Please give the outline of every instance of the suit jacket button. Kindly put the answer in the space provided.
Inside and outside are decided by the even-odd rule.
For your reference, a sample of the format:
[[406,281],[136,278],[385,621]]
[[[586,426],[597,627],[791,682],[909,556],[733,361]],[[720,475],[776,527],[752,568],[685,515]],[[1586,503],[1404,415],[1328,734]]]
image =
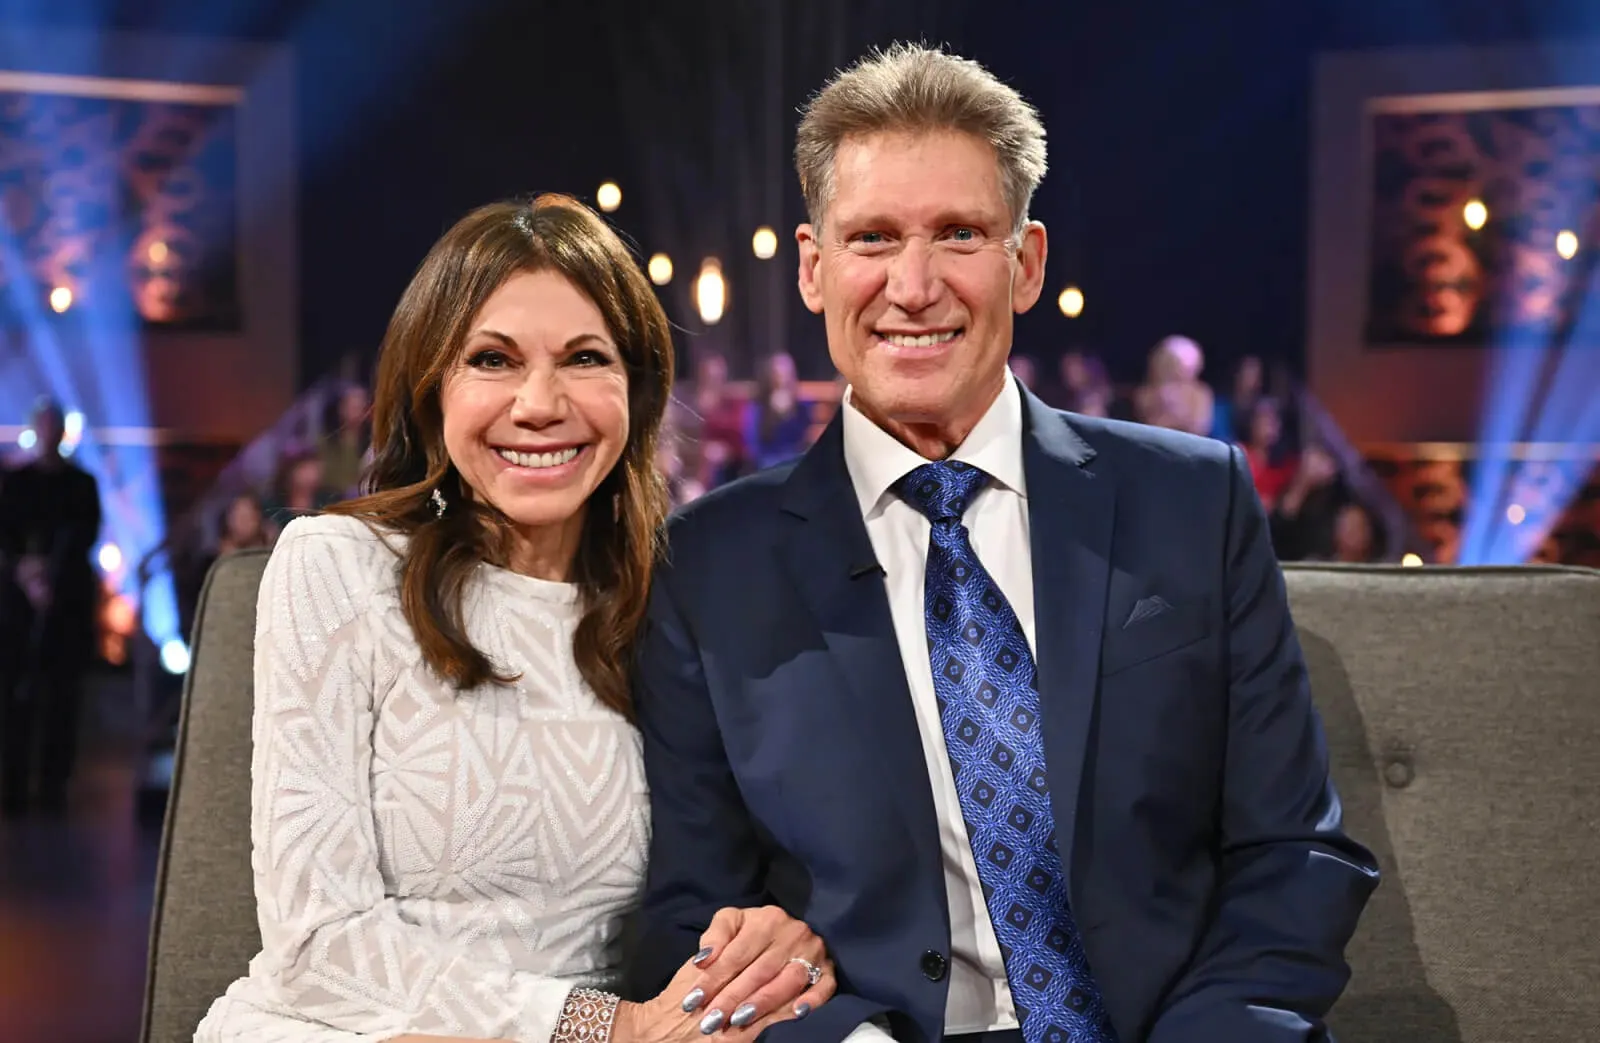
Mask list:
[[930,950],[925,952],[920,959],[920,968],[922,973],[929,981],[936,982],[943,980],[947,972],[948,966],[946,958],[938,952]]

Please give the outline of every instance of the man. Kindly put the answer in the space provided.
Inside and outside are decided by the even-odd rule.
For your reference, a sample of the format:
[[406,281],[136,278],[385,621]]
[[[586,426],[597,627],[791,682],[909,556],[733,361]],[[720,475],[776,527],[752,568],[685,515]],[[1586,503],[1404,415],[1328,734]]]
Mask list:
[[95,478],[73,464],[60,452],[65,430],[63,412],[54,402],[42,401],[31,418],[37,446],[35,458],[5,475],[0,487],[0,809],[8,816],[21,814],[32,806],[53,814],[64,809],[76,751],[81,681],[93,655],[99,586],[90,554],[100,531],[101,511]]
[[812,222],[799,227],[801,297],[825,322],[830,353],[850,388],[840,414],[801,461],[715,491],[676,518],[641,649],[638,708],[656,825],[635,977],[643,991],[665,980],[718,907],[775,904],[808,921],[830,946],[840,993],[808,1017],[768,1029],[773,1043],[837,1040],[870,1018],[905,1043],[948,1037],[1040,1043],[1283,1043],[1324,1038],[1321,1020],[1348,980],[1342,950],[1378,877],[1370,853],[1346,837],[1280,576],[1243,456],[1220,441],[1052,411],[1006,376],[1014,316],[1034,305],[1043,287],[1047,234],[1026,209],[1045,168],[1044,131],[1027,103],[974,62],[902,45],[842,73],[810,103],[799,130],[796,159]]

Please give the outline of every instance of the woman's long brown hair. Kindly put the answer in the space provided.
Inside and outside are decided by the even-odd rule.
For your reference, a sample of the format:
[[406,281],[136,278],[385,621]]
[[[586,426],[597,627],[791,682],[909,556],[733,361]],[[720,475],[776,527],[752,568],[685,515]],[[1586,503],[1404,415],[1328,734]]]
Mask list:
[[[470,213],[446,233],[423,260],[394,313],[380,351],[373,402],[373,463],[366,480],[367,495],[328,509],[408,537],[399,579],[403,612],[431,669],[460,689],[509,679],[467,638],[462,602],[469,578],[481,562],[503,564],[508,520],[469,495],[445,450],[440,400],[442,383],[461,353],[472,321],[489,297],[516,273],[550,271],[563,275],[595,303],[623,357],[628,377],[630,433],[618,464],[594,492],[571,573],[579,589],[582,613],[574,638],[574,656],[581,675],[603,704],[632,718],[628,670],[633,642],[642,623],[669,500],[655,463],[658,438],[673,379],[671,328],[653,290],[623,242],[596,214],[567,196],[545,195],[528,202],[495,203]],[[429,499],[437,488],[450,506],[441,518]]]

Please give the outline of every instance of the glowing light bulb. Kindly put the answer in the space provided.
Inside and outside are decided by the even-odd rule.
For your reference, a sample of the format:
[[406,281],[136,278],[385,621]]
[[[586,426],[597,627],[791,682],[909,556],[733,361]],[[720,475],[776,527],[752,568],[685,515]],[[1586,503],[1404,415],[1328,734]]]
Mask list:
[[186,674],[190,666],[190,652],[186,645],[181,639],[173,638],[162,644],[160,652],[161,665],[170,673],[176,675]]
[[1062,313],[1069,318],[1077,318],[1082,314],[1085,304],[1085,298],[1083,293],[1077,286],[1070,286],[1062,290],[1058,298],[1058,304]]
[[120,568],[123,562],[123,556],[119,547],[114,543],[107,543],[101,546],[97,556],[98,562],[102,570],[107,573],[114,573]]
[[720,263],[714,258],[707,258],[703,263],[696,283],[695,292],[697,307],[702,321],[708,325],[714,325],[722,318],[726,308],[727,288],[721,269]]

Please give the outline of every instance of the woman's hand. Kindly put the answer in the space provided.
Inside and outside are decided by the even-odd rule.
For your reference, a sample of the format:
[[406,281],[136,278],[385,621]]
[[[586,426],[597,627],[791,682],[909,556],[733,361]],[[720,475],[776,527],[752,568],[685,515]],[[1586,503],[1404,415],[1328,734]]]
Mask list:
[[709,1017],[720,1011],[732,1027],[739,1028],[760,1017],[785,1008],[799,1018],[831,997],[837,986],[824,942],[802,921],[795,919],[776,906],[753,909],[722,909],[702,936],[698,966],[702,976],[682,1002],[687,1006],[696,989],[700,994],[696,1009],[704,1009]]
[[681,969],[665,992],[645,1004],[621,1004],[613,1030],[613,1043],[685,1043],[720,1032],[736,1041],[751,1040],[771,1024],[802,1017],[834,995],[836,980],[823,943],[805,923],[794,919],[775,906],[756,909],[723,909],[701,937],[701,951]]

